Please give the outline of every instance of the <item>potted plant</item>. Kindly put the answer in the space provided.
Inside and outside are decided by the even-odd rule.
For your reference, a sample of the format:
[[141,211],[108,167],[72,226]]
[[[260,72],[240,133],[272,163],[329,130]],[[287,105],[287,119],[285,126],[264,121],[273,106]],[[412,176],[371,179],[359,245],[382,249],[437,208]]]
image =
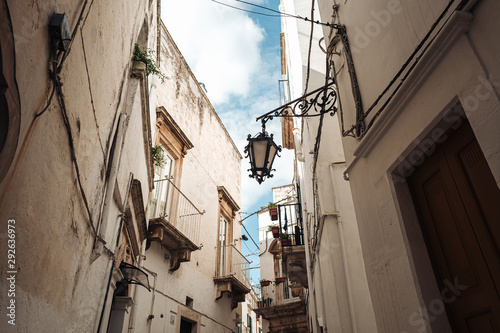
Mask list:
[[269,201],[268,208],[270,215],[272,221],[274,221],[278,220],[278,209],[276,204]]
[[145,64],[146,73],[147,75],[151,74],[155,75],[159,77],[162,83],[167,78],[160,70],[156,65],[154,59],[153,61],[154,55],[154,51],[149,49],[142,51],[137,43],[135,44],[133,56],[132,60],[135,62],[143,63],[144,65],[138,66],[143,68]]
[[276,286],[286,281],[286,277],[279,277],[277,278],[276,278],[275,282],[274,282]]
[[261,280],[260,281],[261,287],[268,286],[269,286],[271,281],[263,279]]
[[291,244],[291,240],[288,234],[282,234],[281,237],[282,241],[282,245],[285,246],[290,246]]
[[279,227],[276,225],[270,225],[268,230],[272,232],[274,238],[279,238]]
[[160,168],[164,166],[167,161],[165,156],[162,151],[161,147],[158,145],[153,147],[152,146],[151,150],[153,161],[156,166]]

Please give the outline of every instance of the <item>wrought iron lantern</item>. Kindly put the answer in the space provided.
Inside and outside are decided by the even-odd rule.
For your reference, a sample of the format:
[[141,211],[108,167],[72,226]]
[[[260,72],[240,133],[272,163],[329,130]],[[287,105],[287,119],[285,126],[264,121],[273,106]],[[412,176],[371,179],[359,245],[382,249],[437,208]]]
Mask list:
[[337,101],[337,94],[334,87],[335,83],[332,79],[329,79],[324,86],[317,89],[258,117],[256,120],[262,122],[262,131],[253,137],[249,134],[247,139],[249,142],[244,151],[246,155],[250,160],[251,168],[247,171],[251,171],[250,178],[255,178],[260,184],[264,181],[266,177],[270,178],[274,176],[270,173],[273,171],[272,166],[275,157],[281,150],[281,146],[278,146],[273,140],[273,134],[269,135],[265,130],[265,126],[266,122],[276,117],[300,117],[298,118],[321,116],[327,114],[332,116],[336,113],[337,109],[335,105]]
[[275,156],[283,149],[274,142],[272,133],[270,136],[265,130],[264,125],[262,131],[253,137],[249,134],[247,139],[248,143],[244,151],[247,158],[249,156],[251,168],[247,171],[251,171],[250,177],[256,179],[260,184],[264,181],[266,177],[270,178],[274,176],[270,173],[276,170],[271,168],[275,158]]

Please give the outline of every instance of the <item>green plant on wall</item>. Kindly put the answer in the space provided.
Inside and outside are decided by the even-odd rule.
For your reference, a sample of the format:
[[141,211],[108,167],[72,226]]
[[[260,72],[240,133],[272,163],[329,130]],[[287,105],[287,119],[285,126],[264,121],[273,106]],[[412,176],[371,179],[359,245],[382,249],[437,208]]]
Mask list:
[[162,167],[165,165],[166,161],[166,159],[160,146],[157,145],[157,146],[151,148],[152,156],[153,160],[156,166],[161,168]]
[[135,45],[133,56],[133,61],[138,61],[144,63],[146,66],[146,71],[147,75],[151,74],[155,75],[159,77],[162,83],[168,78],[168,77],[163,74],[156,65],[154,61],[154,51],[149,49],[142,51],[137,43]]
[[267,206],[270,210],[270,208],[274,208],[277,207],[277,204],[272,202],[269,202],[268,206]]
[[276,224],[272,224],[268,226],[268,231],[272,231],[273,227],[278,227],[278,225]]

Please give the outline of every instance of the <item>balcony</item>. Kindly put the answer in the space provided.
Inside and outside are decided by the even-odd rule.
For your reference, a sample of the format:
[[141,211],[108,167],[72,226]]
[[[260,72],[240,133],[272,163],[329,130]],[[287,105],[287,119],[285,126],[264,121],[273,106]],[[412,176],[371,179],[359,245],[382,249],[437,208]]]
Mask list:
[[225,291],[232,295],[232,309],[236,308],[239,302],[245,302],[245,295],[250,292],[251,288],[249,269],[249,262],[233,244],[225,246],[220,246],[216,248],[218,257],[218,262],[216,274],[214,281],[217,287],[216,296],[216,300],[220,299]]
[[280,230],[279,236],[281,240],[283,270],[285,274],[290,280],[290,281],[299,283],[304,287],[308,288],[307,271],[302,223],[302,215],[300,203],[292,203],[290,204],[278,205],[279,230]]
[[169,178],[155,181],[159,194],[156,200],[152,198],[148,235],[148,249],[151,242],[155,241],[159,242],[170,251],[171,257],[170,256],[171,265],[170,272],[177,270],[182,262],[190,261],[192,251],[198,250],[199,237],[201,220],[204,211],[200,211],[178,187],[177,188]]
[[269,332],[308,332],[308,326],[306,305],[305,298],[305,291],[303,287],[297,284],[289,285],[287,280],[277,285],[273,281],[267,286],[261,286],[261,296],[258,302],[258,308],[254,310],[256,314],[260,315],[265,319],[269,321]]

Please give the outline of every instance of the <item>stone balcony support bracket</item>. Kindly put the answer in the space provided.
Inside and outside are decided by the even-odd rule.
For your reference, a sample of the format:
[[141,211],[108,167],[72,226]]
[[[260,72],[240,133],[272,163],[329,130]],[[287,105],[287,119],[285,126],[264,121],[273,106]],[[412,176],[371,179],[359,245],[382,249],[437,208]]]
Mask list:
[[178,230],[178,229],[163,218],[151,219],[148,232],[148,248],[152,241],[157,241],[170,251],[170,267],[169,272],[171,273],[177,270],[182,262],[188,262],[191,258],[191,252],[199,249],[200,248]]
[[232,309],[236,308],[239,302],[245,302],[245,295],[250,292],[251,289],[242,282],[237,279],[234,276],[230,275],[229,276],[219,277],[214,277],[214,281],[216,285],[216,300],[222,298],[224,291],[230,294],[232,298]]

